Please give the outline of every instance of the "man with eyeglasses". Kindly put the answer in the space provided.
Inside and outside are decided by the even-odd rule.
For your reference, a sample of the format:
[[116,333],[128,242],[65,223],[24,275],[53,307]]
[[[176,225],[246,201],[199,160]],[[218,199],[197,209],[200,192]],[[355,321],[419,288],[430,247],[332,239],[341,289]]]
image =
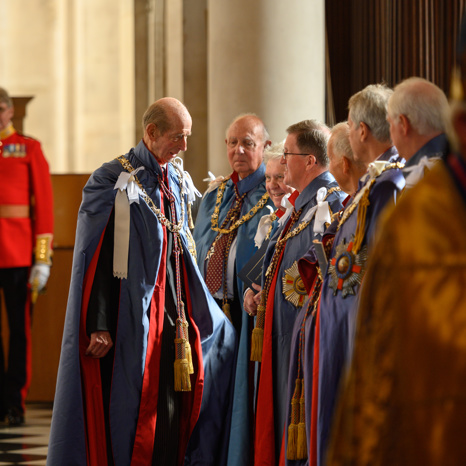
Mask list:
[[[239,272],[257,250],[254,240],[261,217],[270,211],[266,206],[273,206],[265,187],[265,167],[263,163],[264,148],[271,144],[264,122],[254,114],[244,114],[235,118],[228,128],[226,134],[227,155],[232,171],[228,177],[212,183],[205,194],[198,211],[194,233],[199,267],[210,292],[232,322],[239,337],[238,355],[234,388],[233,407],[227,465],[242,465],[253,464],[250,457],[252,432],[254,380],[254,365],[250,361],[250,338],[253,326],[253,318],[243,311],[242,301],[245,285],[237,276]],[[225,426],[231,421],[225,418]]]
[[297,190],[288,198],[293,207],[289,220],[271,239],[264,260],[261,301],[257,309],[256,326],[253,333],[251,359],[261,362],[256,413],[255,446],[255,464],[278,464],[284,429],[288,427],[285,423],[287,385],[291,337],[295,319],[308,296],[297,267],[297,261],[309,248],[314,239],[320,239],[327,225],[331,220],[331,215],[342,207],[341,201],[344,196],[328,169],[327,144],[330,130],[323,124],[315,120],[305,120],[289,126],[281,163],[286,166],[284,182]]

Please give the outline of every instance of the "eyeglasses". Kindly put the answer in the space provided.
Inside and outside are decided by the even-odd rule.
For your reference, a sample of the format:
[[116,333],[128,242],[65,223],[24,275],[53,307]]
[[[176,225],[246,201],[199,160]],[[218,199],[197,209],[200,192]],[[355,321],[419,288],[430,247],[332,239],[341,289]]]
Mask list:
[[291,155],[295,155],[308,156],[312,154],[307,153],[295,153],[287,152],[283,152],[282,156],[285,161],[287,160],[287,156]]

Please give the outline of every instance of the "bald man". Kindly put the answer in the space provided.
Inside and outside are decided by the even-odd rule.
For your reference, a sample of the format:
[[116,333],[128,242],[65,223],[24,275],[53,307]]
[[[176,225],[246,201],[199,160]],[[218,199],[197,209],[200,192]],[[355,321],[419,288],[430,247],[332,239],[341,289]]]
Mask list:
[[228,454],[228,465],[251,464],[250,451],[250,441],[252,437],[252,405],[254,385],[252,364],[249,360],[250,352],[250,337],[253,326],[253,317],[243,312],[242,301],[245,285],[238,277],[238,273],[257,250],[254,240],[260,218],[269,211],[267,205],[274,206],[266,190],[265,179],[264,150],[271,142],[265,126],[261,119],[253,114],[244,114],[235,118],[227,129],[225,141],[228,159],[232,172],[226,179],[210,186],[203,198],[198,214],[194,231],[199,266],[211,293],[224,310],[233,323],[239,337],[238,361],[237,365],[230,444]]
[[[208,293],[191,253],[193,247],[187,223],[186,204],[191,190],[182,167],[176,160],[177,153],[186,150],[192,124],[191,116],[185,106],[174,98],[163,98],[150,105],[143,117],[144,139],[125,155],[105,164],[94,172],[85,187],[79,215],[71,284],[67,311],[50,438],[48,464],[90,464],[94,465],[163,464],[177,465],[192,457],[204,464],[221,464],[226,446],[224,419],[229,417],[234,354],[236,339],[233,328]],[[211,350],[222,361],[221,365],[209,355]]]

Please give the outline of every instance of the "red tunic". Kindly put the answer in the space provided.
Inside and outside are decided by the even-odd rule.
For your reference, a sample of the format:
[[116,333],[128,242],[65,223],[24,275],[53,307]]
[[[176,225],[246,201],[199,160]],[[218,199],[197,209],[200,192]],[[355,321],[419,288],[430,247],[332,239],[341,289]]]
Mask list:
[[11,124],[0,133],[0,208],[0,268],[8,268],[30,266],[32,261],[32,252],[38,235],[53,234],[53,198],[51,181],[48,164],[43,154],[40,143],[35,139],[18,134]]

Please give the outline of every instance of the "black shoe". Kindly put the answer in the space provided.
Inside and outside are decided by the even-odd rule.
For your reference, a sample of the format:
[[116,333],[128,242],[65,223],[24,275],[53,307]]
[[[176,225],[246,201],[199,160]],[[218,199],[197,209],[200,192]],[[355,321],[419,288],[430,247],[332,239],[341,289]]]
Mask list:
[[7,421],[9,426],[12,427],[16,427],[20,426],[24,424],[24,414],[17,408],[12,407],[8,409],[7,416]]

